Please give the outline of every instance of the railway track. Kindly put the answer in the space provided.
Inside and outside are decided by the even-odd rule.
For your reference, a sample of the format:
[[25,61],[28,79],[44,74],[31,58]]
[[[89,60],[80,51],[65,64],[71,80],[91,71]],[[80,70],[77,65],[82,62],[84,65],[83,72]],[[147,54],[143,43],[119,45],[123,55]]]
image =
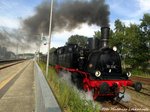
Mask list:
[[[150,94],[140,91],[141,92],[137,92],[142,94],[144,95],[149,96],[150,96]],[[132,91],[135,91],[136,92],[134,89],[128,87],[126,88]],[[144,90],[150,91],[148,89],[144,88]]]
[[118,102],[117,105],[121,107],[119,108],[122,108],[122,112],[123,111],[136,112],[133,110],[131,110],[131,106],[126,105],[122,103]]
[[149,112],[149,107],[147,105],[141,103],[141,102],[137,102],[139,103],[140,103],[140,105],[142,104],[142,105],[146,107],[143,107],[139,106],[139,104],[137,105],[137,103],[135,104],[136,100],[133,101],[125,103],[121,102],[117,102],[115,105],[111,102],[108,102],[110,101],[101,104],[102,106],[101,110],[99,111],[102,112],[144,112],[142,111],[147,112]]
[[0,65],[7,64],[19,61],[24,60],[26,59],[11,59],[9,60],[0,60]]
[[24,60],[20,60],[22,61],[18,61],[14,63],[11,62],[9,65],[8,62],[5,66],[5,64],[2,66],[0,66],[0,70],[14,65],[24,62]]
[[129,108],[128,106],[123,104],[119,102],[116,104],[126,109],[130,109]]
[[111,101],[100,102],[101,106],[102,104],[101,112],[123,112],[121,111],[126,112],[140,112],[144,111],[148,112],[150,108],[149,107],[148,105],[141,102],[135,99],[131,99],[133,100],[126,102],[122,101],[118,102],[115,102],[115,104]]
[[110,101],[106,101],[108,102],[102,103],[102,108],[101,112],[122,112],[122,111],[126,112],[130,111],[128,112],[135,112],[135,111],[131,109],[131,106],[123,104],[124,103],[118,102],[115,104],[114,104]]
[[141,88],[144,90],[150,91],[150,90],[146,88]]
[[[124,110],[122,109],[124,112],[149,112],[149,108],[148,107],[142,107],[136,104],[135,104],[135,102],[128,102],[128,104],[123,104],[123,103],[120,103],[120,102],[117,104],[122,107],[125,108]],[[118,112],[120,112],[119,110]],[[142,105],[143,105],[143,104]],[[144,105],[145,106],[145,105]],[[126,109],[126,110],[125,109]]]
[[150,78],[145,78],[137,76],[133,76],[132,78],[131,76],[131,80],[132,80],[136,82],[142,82],[140,83],[145,84],[149,85],[150,83]]

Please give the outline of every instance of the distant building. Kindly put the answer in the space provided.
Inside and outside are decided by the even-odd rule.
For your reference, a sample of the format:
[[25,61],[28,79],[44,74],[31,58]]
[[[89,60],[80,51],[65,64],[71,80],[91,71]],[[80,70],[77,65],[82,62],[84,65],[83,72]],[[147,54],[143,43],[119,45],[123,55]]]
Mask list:
[[6,60],[11,59],[15,59],[16,57],[15,53],[11,52],[12,51],[7,51],[7,48],[5,47],[0,46],[0,60]]
[[7,48],[5,47],[0,47],[0,59],[3,60],[7,57],[4,56],[6,56]]
[[26,53],[22,54],[18,54],[18,58],[21,59],[33,59],[34,58],[34,54],[30,53]]

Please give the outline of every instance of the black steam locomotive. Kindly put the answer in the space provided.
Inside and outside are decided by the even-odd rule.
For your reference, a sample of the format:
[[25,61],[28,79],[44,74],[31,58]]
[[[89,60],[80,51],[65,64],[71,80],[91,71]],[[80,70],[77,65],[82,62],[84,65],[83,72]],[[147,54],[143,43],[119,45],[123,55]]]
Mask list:
[[50,53],[50,64],[54,66],[58,70],[63,69],[72,72],[71,78],[73,83],[75,83],[78,87],[83,89],[86,91],[93,91],[93,98],[95,99],[99,96],[117,97],[119,100],[123,98],[123,95],[120,98],[119,94],[122,87],[124,91],[126,86],[129,86],[134,87],[136,91],[140,91],[142,87],[141,83],[138,82],[134,83],[130,80],[129,79],[129,78],[131,74],[129,72],[125,73],[122,72],[121,61],[120,57],[115,48],[113,49],[108,47],[109,28],[107,27],[102,27],[101,30],[101,36],[102,36],[101,40],[97,39],[89,39],[86,47],[85,48],[81,47],[76,44],[69,44],[65,46],[57,48],[55,51]]

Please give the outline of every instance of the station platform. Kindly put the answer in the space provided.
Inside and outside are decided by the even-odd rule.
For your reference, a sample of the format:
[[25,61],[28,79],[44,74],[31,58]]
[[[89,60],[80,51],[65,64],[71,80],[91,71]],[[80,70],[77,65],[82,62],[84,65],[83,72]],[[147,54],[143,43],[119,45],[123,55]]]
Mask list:
[[1,75],[0,82],[0,112],[61,112],[61,110],[54,96],[51,91],[39,67],[35,61],[34,60],[30,60],[11,67],[0,70],[0,77]]

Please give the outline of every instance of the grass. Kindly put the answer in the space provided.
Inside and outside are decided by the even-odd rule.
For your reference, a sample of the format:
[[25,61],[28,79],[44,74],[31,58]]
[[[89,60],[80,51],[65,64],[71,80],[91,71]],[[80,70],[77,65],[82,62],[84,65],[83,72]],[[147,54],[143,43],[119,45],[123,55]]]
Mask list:
[[[68,85],[64,80],[60,80],[60,79],[57,74],[55,70],[51,66],[49,69],[49,73],[46,79],[47,79],[47,81],[52,89],[52,91],[54,91],[55,96],[58,101],[60,105],[60,106],[64,112],[99,112],[100,108],[99,109],[99,104],[93,103],[94,102],[90,100],[86,100],[85,95],[82,99],[80,96],[80,92],[78,91],[74,88]],[[45,63],[40,62],[39,65],[41,68],[44,74],[45,74]]]
[[[130,67],[132,66],[128,65],[122,65],[123,69],[123,71],[130,71],[133,76],[136,76],[146,78],[150,78],[150,68],[143,69],[139,68],[134,68],[134,69]],[[125,66],[125,67],[124,68],[124,66]]]
[[150,73],[147,69],[147,71],[143,71],[140,69],[135,69],[130,72],[134,75],[132,76],[137,76],[146,78],[150,78]]

